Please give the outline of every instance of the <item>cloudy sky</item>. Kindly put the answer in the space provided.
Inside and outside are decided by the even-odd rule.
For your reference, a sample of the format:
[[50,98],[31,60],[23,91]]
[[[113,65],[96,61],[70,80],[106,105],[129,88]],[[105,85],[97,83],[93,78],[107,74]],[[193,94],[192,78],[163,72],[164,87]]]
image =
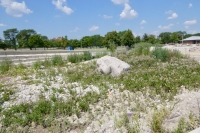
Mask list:
[[199,6],[200,2],[199,0],[0,0],[0,38],[4,39],[3,35],[3,31],[10,28],[17,28],[18,30],[27,29],[34,29],[37,33],[48,36],[50,38],[67,35],[69,39],[81,39],[81,37],[99,34],[103,36],[108,32],[113,30],[120,31],[131,29],[135,36],[138,35],[142,36],[145,33],[158,35],[162,32],[185,31],[188,33],[196,33],[200,32],[200,16],[199,14],[200,10]]

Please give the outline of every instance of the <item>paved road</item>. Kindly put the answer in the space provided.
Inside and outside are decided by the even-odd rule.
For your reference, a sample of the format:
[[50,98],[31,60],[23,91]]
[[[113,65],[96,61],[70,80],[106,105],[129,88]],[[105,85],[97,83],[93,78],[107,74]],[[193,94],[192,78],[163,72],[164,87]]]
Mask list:
[[80,54],[84,52],[85,51],[79,51],[81,50],[77,51],[73,50],[74,51],[62,50],[31,50],[33,51],[29,50],[20,50],[22,51],[18,50],[17,51],[9,50],[11,51],[7,50],[9,51],[0,51],[0,62],[6,59],[10,60],[11,61],[15,64],[21,63],[20,62],[25,64],[29,64],[35,61],[40,60],[45,60],[46,58],[50,58],[55,55],[60,55],[64,57],[65,57],[70,54]]
[[[24,64],[31,64],[36,61],[41,60],[41,61],[51,57],[55,55],[60,55],[65,58],[70,54],[81,54],[85,51],[83,50],[74,50],[70,51],[66,50],[31,50],[19,50],[15,51],[12,50],[8,51],[0,51],[0,62],[5,61],[3,60],[7,59],[11,61],[15,64],[23,63]],[[90,52],[92,56],[96,55],[96,54],[101,52],[102,51],[97,51],[95,52]]]

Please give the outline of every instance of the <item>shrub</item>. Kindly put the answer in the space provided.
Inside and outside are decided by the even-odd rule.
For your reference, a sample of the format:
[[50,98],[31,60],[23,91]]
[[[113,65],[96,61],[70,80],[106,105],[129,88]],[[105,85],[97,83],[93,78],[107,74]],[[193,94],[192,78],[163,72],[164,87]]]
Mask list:
[[36,70],[39,70],[42,64],[42,62],[38,60],[39,61],[34,62],[32,67]]
[[139,56],[142,55],[149,55],[150,53],[150,47],[153,45],[149,43],[139,43],[135,45],[135,49],[134,50],[135,54]]
[[167,116],[168,112],[166,109],[161,109],[163,110],[156,111],[153,115],[151,125],[151,129],[152,129],[154,133],[164,133],[164,130],[162,126],[163,121],[166,116]]
[[70,54],[72,55],[68,55],[67,60],[72,63],[77,63],[81,61],[81,56],[77,54]]
[[55,55],[53,56],[51,62],[52,60],[52,65],[55,66],[62,66],[64,63],[62,56],[58,55]]
[[96,58],[100,58],[108,54],[106,53],[108,52],[98,52],[100,53],[95,53],[97,54],[93,57]]
[[88,51],[84,51],[83,58],[83,60],[91,60],[92,58],[91,53]]
[[151,53],[151,57],[155,58],[156,59],[161,60],[163,62],[169,61],[173,58],[182,58],[183,57],[181,53],[179,51],[175,50],[172,51],[172,50],[165,49],[156,47]]
[[5,73],[11,69],[12,62],[7,59],[6,59],[0,63],[0,74],[4,74]]
[[84,51],[84,53],[82,54],[74,54],[68,55],[67,60],[72,63],[76,63],[80,62],[84,60],[91,60],[92,58],[91,53],[88,51]]
[[117,45],[113,42],[112,44],[110,41],[109,48],[110,52],[113,53],[116,51],[117,47]]
[[42,63],[42,65],[46,68],[50,67],[51,65],[51,60],[47,58],[45,58],[45,59]]

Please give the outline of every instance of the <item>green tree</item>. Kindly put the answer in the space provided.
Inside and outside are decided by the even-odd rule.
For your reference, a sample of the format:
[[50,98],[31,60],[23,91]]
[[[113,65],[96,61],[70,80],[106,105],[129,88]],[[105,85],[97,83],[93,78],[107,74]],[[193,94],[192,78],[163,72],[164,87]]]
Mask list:
[[50,42],[49,43],[50,47],[60,47],[60,40],[52,39],[48,41]]
[[43,42],[44,51],[46,47],[48,49],[50,47],[50,43],[48,37],[46,36],[41,36],[42,42],[43,40]]
[[148,42],[152,44],[155,44],[156,43],[156,39],[154,34],[153,36],[152,34],[148,36]]
[[81,47],[80,41],[76,39],[70,39],[69,42],[69,46],[73,47],[74,48]]
[[30,36],[36,34],[36,32],[32,29],[23,29],[25,30],[21,30],[16,36],[18,44],[19,47],[24,48],[28,47],[28,43]]
[[95,35],[91,36],[92,38],[92,46],[94,46],[98,47],[102,46],[103,42],[103,37],[99,35]]
[[6,50],[8,47],[6,43],[0,38],[0,49]]
[[143,43],[144,42],[148,42],[149,38],[148,39],[148,34],[144,33],[144,34],[142,38]]
[[160,38],[162,44],[166,44],[170,42],[170,37],[171,39],[170,35],[171,37],[171,32],[163,32],[159,34],[159,38]]
[[119,34],[115,31],[111,31],[113,32],[108,32],[105,36],[105,37],[103,41],[104,46],[108,49],[110,48],[110,45],[114,45],[119,46],[121,45],[121,40]]
[[133,45],[135,44],[135,40],[134,35],[133,35],[131,30],[127,30],[124,35],[122,41],[123,45],[130,47],[129,48]]
[[81,42],[81,47],[88,47],[89,46],[89,42],[90,36],[85,36],[80,40]]
[[5,31],[3,31],[4,36],[5,40],[9,40],[12,46],[14,46],[15,50],[17,50],[16,38],[16,34],[17,35],[19,31],[18,32],[17,28],[12,28],[14,29],[8,29]]
[[135,39],[135,43],[140,43],[141,41],[140,36],[137,36]]
[[173,32],[171,35],[171,42],[176,43],[180,40],[179,39],[178,37],[179,37],[177,32]]
[[187,34],[186,31],[177,31],[178,36],[179,40],[183,40],[181,39],[185,37],[184,36]]
[[63,36],[60,42],[62,48],[63,46],[63,49],[66,49],[67,46],[69,46],[69,42],[67,38],[67,36],[64,37]]
[[118,34],[121,40],[123,40],[124,34],[128,31],[126,30],[122,31],[119,31]]
[[28,42],[28,46],[30,49],[31,51],[33,47],[34,48],[36,49],[36,47],[43,47],[44,46],[43,41],[40,35],[36,34],[31,36],[30,37],[30,38]]

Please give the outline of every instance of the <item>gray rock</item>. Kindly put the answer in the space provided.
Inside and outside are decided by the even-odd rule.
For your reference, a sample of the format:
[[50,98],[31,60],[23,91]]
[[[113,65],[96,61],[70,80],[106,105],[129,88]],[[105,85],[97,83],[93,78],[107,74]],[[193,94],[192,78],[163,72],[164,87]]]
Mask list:
[[97,62],[97,69],[100,73],[105,74],[111,74],[113,76],[118,76],[123,73],[128,71],[129,69],[130,71],[130,65],[122,61],[115,57],[108,56],[104,56],[104,57],[98,59]]

